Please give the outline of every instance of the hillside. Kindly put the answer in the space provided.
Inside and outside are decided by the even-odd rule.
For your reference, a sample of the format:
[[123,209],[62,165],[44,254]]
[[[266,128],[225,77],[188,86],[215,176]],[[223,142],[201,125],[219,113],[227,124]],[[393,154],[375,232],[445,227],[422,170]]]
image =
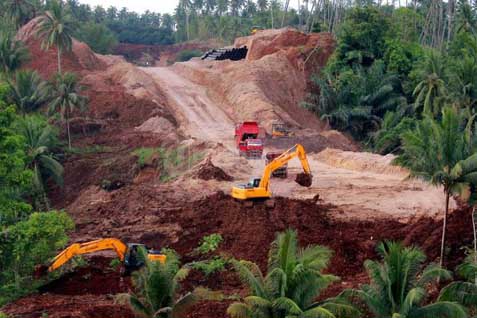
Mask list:
[[[362,265],[364,260],[376,257],[375,246],[382,239],[398,239],[421,245],[432,261],[436,259],[444,201],[443,188],[408,178],[410,171],[392,165],[393,155],[383,156],[362,151],[362,147],[348,135],[332,129],[311,112],[300,105],[311,90],[310,75],[321,71],[336,48],[336,42],[330,33],[303,33],[291,28],[258,31],[255,35],[235,39],[234,47],[248,47],[247,58],[237,61],[204,61],[198,58],[168,66],[138,67],[118,56],[94,54],[87,45],[75,40],[72,51],[64,57],[64,69],[79,73],[90,106],[86,114],[75,113],[72,122],[75,151],[64,158],[64,188],[55,187],[50,193],[53,207],[67,211],[76,223],[70,242],[81,242],[106,237],[116,237],[126,242],[140,242],[155,248],[171,247],[183,256],[183,261],[197,260],[192,253],[202,236],[220,232],[224,240],[219,252],[256,262],[265,270],[268,248],[276,233],[290,227],[297,229],[302,245],[320,244],[330,247],[335,252],[328,270],[343,279],[326,292],[333,296],[344,288],[357,287],[368,280]],[[43,287],[38,294],[30,295],[2,308],[5,313],[18,317],[125,317],[134,317],[128,306],[116,304],[114,294],[128,292],[132,284],[110,268],[111,254],[91,257],[87,266],[69,273]],[[314,185],[305,189],[291,181],[302,170],[298,162],[290,162],[288,179],[272,179],[271,188],[275,197],[275,205],[269,208],[262,202],[251,207],[229,196],[231,186],[263,172],[264,160],[247,160],[238,155],[234,140],[234,125],[247,120],[259,121],[266,151],[282,151],[300,142],[306,148]],[[35,69],[47,80],[56,70],[56,51],[44,53],[32,32],[37,21],[33,20],[19,30],[17,37],[27,44],[32,56],[25,68]],[[450,218],[449,243],[452,267],[462,258],[461,244],[472,242],[471,229],[463,226],[470,218],[469,208],[461,207],[451,197],[451,208],[457,208]],[[245,290],[231,270],[206,277],[197,270],[185,282],[185,291],[201,285],[231,294],[244,294]],[[188,317],[226,317],[227,302],[211,302],[198,304]],[[291,126],[294,135],[278,140],[271,137],[272,124],[279,121]],[[164,155],[174,163],[165,164]]]

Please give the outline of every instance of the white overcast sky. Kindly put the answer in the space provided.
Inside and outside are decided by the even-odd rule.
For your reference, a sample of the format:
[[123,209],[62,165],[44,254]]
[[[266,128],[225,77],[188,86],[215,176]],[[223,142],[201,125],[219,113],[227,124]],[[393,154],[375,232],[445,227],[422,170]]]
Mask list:
[[147,10],[154,12],[165,13],[173,13],[176,6],[177,6],[178,0],[79,0],[80,3],[84,3],[93,6],[100,5],[106,8],[110,6],[114,6],[118,8],[126,7],[129,11],[133,11],[141,13]]

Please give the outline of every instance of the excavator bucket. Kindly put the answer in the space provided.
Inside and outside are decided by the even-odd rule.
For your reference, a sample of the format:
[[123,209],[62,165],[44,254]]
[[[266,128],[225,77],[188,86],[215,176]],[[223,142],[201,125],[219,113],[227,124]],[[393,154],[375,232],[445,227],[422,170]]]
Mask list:
[[295,182],[302,186],[306,187],[310,187],[312,184],[312,176],[311,174],[303,173],[298,173],[296,177]]

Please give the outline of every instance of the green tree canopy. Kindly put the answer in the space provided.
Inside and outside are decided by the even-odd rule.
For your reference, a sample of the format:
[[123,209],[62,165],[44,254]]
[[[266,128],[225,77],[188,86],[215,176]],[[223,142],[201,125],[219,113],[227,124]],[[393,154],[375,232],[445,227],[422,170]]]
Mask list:
[[317,245],[312,245],[302,249],[298,247],[296,231],[288,230],[279,234],[271,246],[269,253],[268,268],[267,273],[263,274],[257,265],[248,261],[234,261],[234,266],[240,277],[250,290],[250,295],[246,297],[240,302],[236,302],[230,305],[227,311],[232,318],[262,317],[276,318],[293,317],[353,317],[359,314],[357,310],[342,299],[334,298],[316,302],[319,295],[329,284],[338,280],[336,276],[322,273],[327,266],[332,253],[328,248]]
[[425,318],[429,317],[444,318],[466,318],[467,314],[464,308],[457,303],[445,301],[437,301],[429,304],[425,303],[427,285],[440,279],[451,279],[451,273],[435,265],[424,266],[425,256],[423,252],[414,247],[404,247],[401,243],[391,242],[386,242],[378,244],[377,251],[382,261],[366,260],[365,265],[371,283],[364,285],[358,290],[344,292],[352,295],[363,301],[374,317],[385,318]]

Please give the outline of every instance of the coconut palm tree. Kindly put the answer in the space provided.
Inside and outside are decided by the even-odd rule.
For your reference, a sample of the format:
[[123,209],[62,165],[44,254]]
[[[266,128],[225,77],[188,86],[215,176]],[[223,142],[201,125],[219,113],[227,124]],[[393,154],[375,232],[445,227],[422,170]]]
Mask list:
[[327,266],[332,253],[328,248],[317,245],[310,246],[299,250],[296,232],[292,230],[288,230],[282,233],[278,234],[269,251],[268,272],[264,275],[255,263],[247,261],[233,261],[234,266],[244,284],[249,287],[250,295],[246,297],[240,302],[236,302],[230,305],[226,312],[233,318],[244,318],[261,317],[265,318],[298,317],[354,317],[360,313],[343,299],[335,298],[317,302],[315,300],[319,295],[329,284],[338,280],[336,276],[321,273]]
[[183,317],[194,303],[206,299],[217,300],[221,300],[221,294],[199,287],[183,295],[179,295],[180,289],[180,284],[188,275],[189,269],[185,267],[180,267],[180,263],[177,254],[172,251],[166,251],[167,261],[163,264],[159,262],[149,261],[143,248],[138,255],[145,261],[145,266],[139,271],[133,273],[132,280],[135,292],[125,295],[131,307],[138,316],[146,318],[160,317],[169,318],[176,318]]
[[444,253],[447,218],[449,207],[450,194],[460,194],[465,197],[470,191],[470,186],[477,183],[477,157],[475,153],[477,142],[477,137],[474,133],[474,116],[468,120],[454,108],[446,107],[442,111],[442,119],[438,121],[428,116],[422,121],[418,123],[416,128],[402,134],[402,148],[403,153],[396,158],[396,163],[409,169],[412,177],[421,178],[433,184],[443,186],[445,198],[445,211],[443,225],[440,262],[442,266],[444,259]]
[[414,106],[416,110],[422,108],[423,114],[432,115],[436,116],[440,113],[447,90],[446,91],[445,80],[446,76],[445,63],[441,55],[432,52],[426,59],[424,63],[421,67],[420,74],[421,81],[416,86],[413,92],[413,96],[415,97],[415,102]]
[[82,88],[78,83],[76,75],[72,73],[67,72],[63,74],[58,73],[53,84],[52,95],[52,100],[49,107],[49,113],[51,114],[57,111],[61,112],[61,118],[65,121],[66,125],[69,149],[71,149],[71,143],[70,122],[71,114],[77,109],[84,111],[87,102],[87,98],[79,94],[79,93]]
[[48,101],[49,95],[48,83],[40,78],[40,77],[36,71],[26,70],[16,72],[14,81],[8,81],[11,89],[11,94],[12,102],[17,105],[17,106],[23,114],[37,110],[37,109]]
[[17,27],[21,26],[30,20],[34,16],[35,12],[35,6],[32,1],[28,0],[4,0],[2,9],[14,20]]
[[457,12],[457,22],[456,31],[457,33],[462,32],[467,32],[474,33],[477,26],[477,18],[470,3],[466,1],[459,1]]
[[444,301],[438,301],[425,305],[426,291],[427,285],[440,279],[451,279],[451,273],[434,264],[424,267],[425,257],[424,253],[415,247],[404,247],[401,243],[393,242],[378,243],[377,251],[382,261],[366,260],[365,265],[370,280],[370,284],[363,285],[359,290],[344,291],[345,295],[350,296],[359,302],[363,302],[374,317],[385,318],[426,318],[430,317],[441,318],[467,318],[466,310],[460,305],[454,302]]
[[28,167],[34,171],[33,182],[34,191],[33,195],[35,208],[39,210],[43,208],[49,209],[49,203],[46,192],[47,179],[52,178],[60,187],[63,183],[63,167],[55,157],[54,150],[59,147],[58,132],[42,118],[38,116],[27,116],[18,120],[15,127],[18,133],[24,137],[28,161]]
[[0,32],[0,71],[10,77],[15,71],[21,67],[23,63],[27,61],[29,57],[28,49],[24,46],[22,42],[15,40],[13,34],[6,32]]
[[42,46],[46,51],[52,47],[56,47],[57,51],[58,69],[58,73],[61,73],[61,54],[66,51],[71,51],[72,47],[73,22],[70,16],[65,9],[61,1],[56,0],[52,0],[50,6],[51,9],[41,16],[36,31],[39,37],[42,38]]
[[463,263],[456,268],[456,273],[464,280],[452,282],[441,290],[438,300],[443,301],[452,301],[457,302],[466,307],[470,307],[475,311],[477,307],[477,264],[475,251],[474,251],[465,258]]

